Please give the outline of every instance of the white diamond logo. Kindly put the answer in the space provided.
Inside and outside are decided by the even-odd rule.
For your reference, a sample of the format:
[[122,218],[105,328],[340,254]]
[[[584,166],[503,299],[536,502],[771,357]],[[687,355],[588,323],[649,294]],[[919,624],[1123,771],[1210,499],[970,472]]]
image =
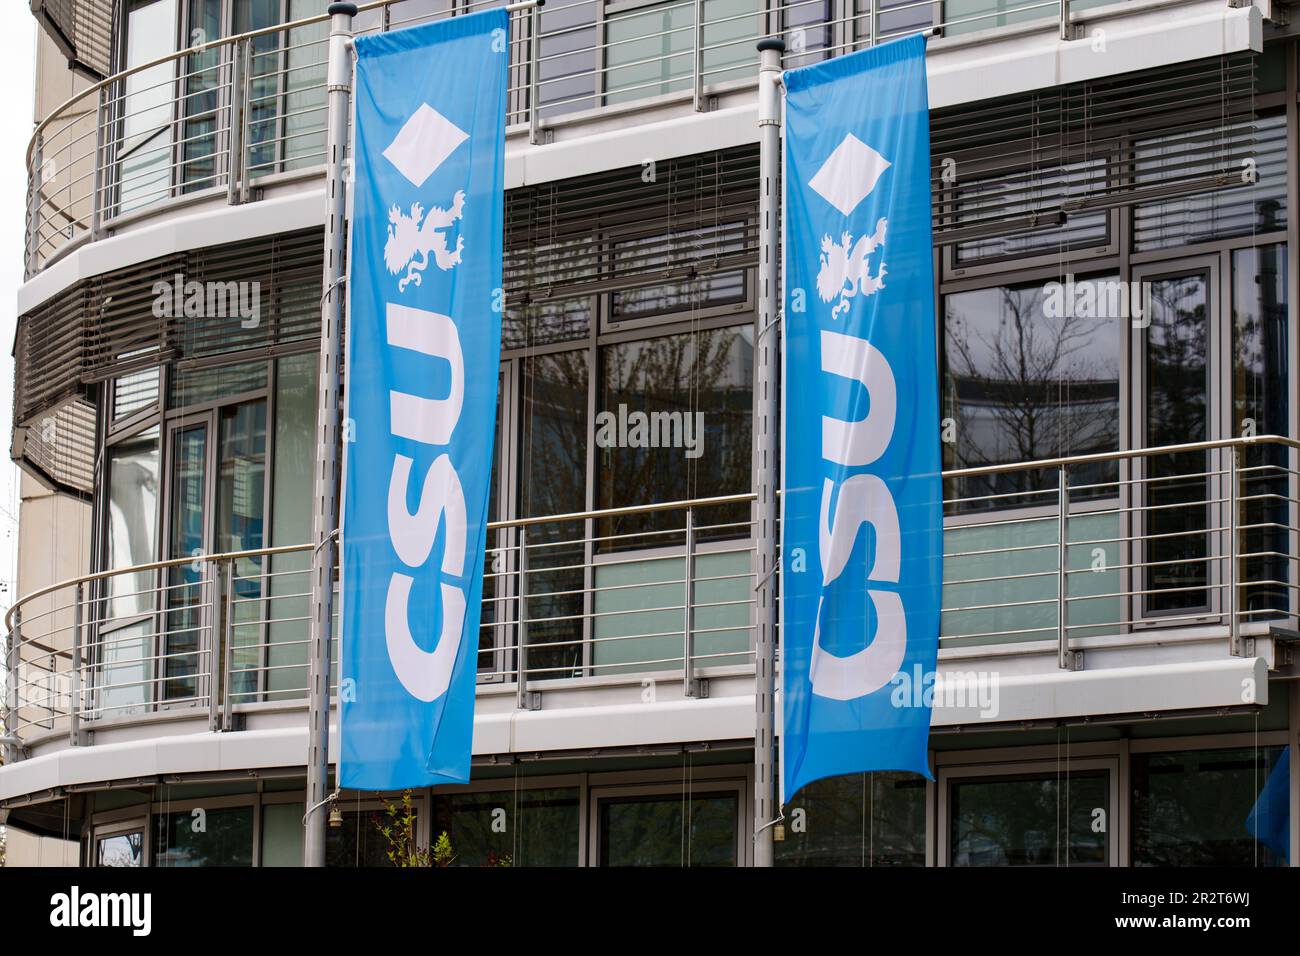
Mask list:
[[415,186],[420,187],[435,170],[468,138],[468,134],[424,102],[415,112],[382,154]]
[[846,135],[809,182],[809,186],[847,217],[872,192],[880,177],[892,165],[882,155],[850,133]]

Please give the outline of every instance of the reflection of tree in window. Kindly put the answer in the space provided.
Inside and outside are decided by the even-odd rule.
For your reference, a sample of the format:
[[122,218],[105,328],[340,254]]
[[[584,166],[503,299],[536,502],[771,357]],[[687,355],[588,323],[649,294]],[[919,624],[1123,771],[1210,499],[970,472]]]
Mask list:
[[[752,327],[740,326],[695,332],[609,346],[602,350],[602,410],[618,418],[621,405],[631,412],[675,414],[681,418],[684,442],[688,415],[693,429],[696,411],[702,414],[702,432],[692,435],[700,454],[689,458],[685,447],[612,447],[600,449],[599,507],[608,508],[744,493],[751,486]],[[650,513],[602,520],[600,535],[646,535],[652,531],[683,527],[684,516],[676,513]],[[709,524],[742,520],[749,510],[743,506],[713,510],[707,517]],[[655,535],[606,546],[641,547],[673,544],[668,535]]]
[[[1096,309],[1051,309],[1042,285],[996,288],[952,295],[946,301],[947,402],[957,422],[955,443],[945,445],[950,467],[975,467],[1118,449],[1119,411],[1119,316],[1091,317]],[[1012,495],[1016,497],[968,503],[969,508],[1051,503],[1047,495],[1032,493],[1056,488],[1055,473],[1013,472],[961,480],[954,494],[967,498],[989,495]],[[1071,476],[1072,485],[1091,485],[1115,480],[1115,466],[1111,463],[1078,468]],[[1105,280],[1093,280],[1094,302],[1106,302],[1101,293]]]
[[[586,509],[586,461],[588,381],[588,352],[577,350],[527,358],[523,368],[524,413],[520,499],[522,516],[533,517],[579,512]],[[581,662],[583,564],[585,560],[585,521],[543,522],[526,528],[529,598],[527,603],[529,666],[534,677],[542,678],[571,676]]]
[[[1206,276],[1198,275],[1151,281],[1151,320],[1146,339],[1146,445],[1150,447],[1202,441],[1208,437],[1208,296]],[[1160,592],[1146,595],[1147,610],[1159,612],[1204,606],[1208,601],[1207,535],[1209,486],[1206,474],[1209,458],[1204,450],[1155,456],[1147,459],[1145,560],[1147,564],[1146,588]]]

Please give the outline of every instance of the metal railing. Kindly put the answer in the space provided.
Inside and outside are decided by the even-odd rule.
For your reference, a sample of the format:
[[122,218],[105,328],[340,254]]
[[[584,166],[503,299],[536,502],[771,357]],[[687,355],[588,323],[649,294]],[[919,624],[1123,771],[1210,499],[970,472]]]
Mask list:
[[[1295,439],[1262,436],[945,471],[944,593],[940,647],[1020,644],[1026,653],[1053,654],[1061,668],[1081,667],[1080,646],[1096,635],[1139,641],[1152,629],[1199,629],[1204,640],[1223,640],[1224,654],[1251,654],[1250,641],[1277,626],[1295,629],[1300,534]],[[5,727],[25,745],[65,733],[74,745],[86,743],[88,729],[129,720],[193,720],[197,728],[235,730],[249,708],[306,700],[309,545],[300,545],[163,561],[81,576],[25,595],[7,614]],[[751,667],[755,581],[750,493],[490,523],[478,651],[479,682],[513,686],[518,709],[536,708],[539,693],[566,683],[679,676],[688,696],[707,696],[707,677]]]
[[[132,66],[75,94],[38,123],[27,150],[26,273],[30,277],[80,243],[100,237],[163,204],[224,197],[228,203],[251,202],[272,178],[320,171],[324,153],[327,16],[320,15],[211,41]],[[511,13],[507,123],[536,143],[547,142],[547,125],[562,116],[657,99],[684,97],[698,110],[710,109],[712,94],[754,83],[757,62],[754,42],[769,34],[787,39],[786,66],[800,66],[931,27],[948,36],[1057,17],[1069,24],[1069,0],[1011,0],[992,10],[948,17],[944,3],[931,0],[676,0],[612,10],[604,0],[553,0],[546,6]],[[415,12],[400,0],[363,3],[354,25],[358,34],[406,27],[451,14]],[[500,6],[499,0],[475,0],[467,9]]]

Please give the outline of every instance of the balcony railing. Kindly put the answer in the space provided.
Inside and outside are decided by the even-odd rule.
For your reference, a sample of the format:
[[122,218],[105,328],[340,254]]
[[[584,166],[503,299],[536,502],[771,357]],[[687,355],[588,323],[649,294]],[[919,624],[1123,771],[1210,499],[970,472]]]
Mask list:
[[[1158,643],[1175,627],[1221,643],[1223,655],[1250,653],[1249,640],[1279,626],[1294,628],[1299,564],[1296,456],[1300,441],[1264,436],[946,471],[942,650],[990,645],[1055,656],[1060,668],[1080,667],[1079,647],[1092,637]],[[20,742],[10,752],[62,735],[81,745],[87,729],[164,714],[205,729],[237,729],[240,714],[286,701],[299,707],[307,694],[308,545],[163,561],[93,574],[43,588],[19,600],[7,616],[5,730]],[[528,709],[547,686],[680,677],[688,696],[702,691],[701,678],[751,667],[755,581],[750,494],[499,522],[489,525],[478,658],[479,683],[513,685],[517,708]]]
[[[328,17],[321,15],[215,40],[132,66],[77,93],[38,123],[27,150],[26,272],[30,277],[80,243],[106,234],[162,203],[225,198],[230,204],[255,200],[262,186],[317,170],[323,162]],[[605,0],[553,0],[545,7],[511,14],[508,125],[537,143],[546,142],[546,125],[559,117],[654,100],[682,99],[705,111],[713,95],[753,83],[756,70],[755,41],[769,34],[787,38],[786,66],[801,66],[933,26],[948,36],[1055,18],[1069,24],[1070,0],[1010,0],[968,13],[934,0],[676,0],[610,9]],[[358,33],[401,28],[450,14],[413,14],[401,0],[364,3],[354,25]],[[470,9],[501,5],[499,0],[474,0]]]

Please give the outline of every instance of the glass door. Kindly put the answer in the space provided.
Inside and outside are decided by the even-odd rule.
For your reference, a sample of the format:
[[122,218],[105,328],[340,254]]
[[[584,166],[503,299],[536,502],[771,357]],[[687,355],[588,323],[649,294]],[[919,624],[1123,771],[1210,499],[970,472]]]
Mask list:
[[[1216,259],[1134,270],[1146,309],[1136,336],[1142,402],[1137,403],[1141,419],[1135,432],[1144,448],[1200,443],[1217,437],[1218,428],[1209,410],[1217,407],[1213,372],[1218,324]],[[1138,616],[1187,619],[1212,611],[1216,575],[1210,537],[1220,511],[1216,498],[1220,483],[1214,479],[1217,455],[1201,450],[1157,455],[1138,460],[1134,465],[1138,572],[1134,580]]]
[[[120,138],[117,149],[117,212],[123,214],[170,196],[172,164],[174,65],[166,62],[128,75],[116,92],[121,97],[116,107]],[[177,29],[175,0],[133,0],[126,8],[126,37],[122,60],[128,70],[168,55],[176,50]]]
[[210,551],[209,524],[211,487],[208,479],[213,425],[211,412],[195,418],[189,417],[169,429],[170,472],[166,560],[191,557],[195,560],[167,568],[164,624],[160,646],[162,684],[160,698],[165,701],[196,701],[201,691],[201,678],[211,673],[210,661],[201,661],[202,633],[204,622],[204,565],[198,558]]

